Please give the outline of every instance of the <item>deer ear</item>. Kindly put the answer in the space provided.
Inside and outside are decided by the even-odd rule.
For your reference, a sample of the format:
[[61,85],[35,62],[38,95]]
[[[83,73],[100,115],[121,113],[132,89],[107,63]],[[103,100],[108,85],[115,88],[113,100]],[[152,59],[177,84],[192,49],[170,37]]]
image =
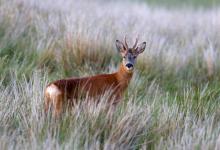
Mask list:
[[139,44],[136,49],[136,53],[139,54],[143,52],[145,50],[146,46],[146,42],[142,42],[144,43]]
[[125,52],[126,50],[125,46],[124,45],[121,41],[117,40],[116,41],[116,47],[119,52]]

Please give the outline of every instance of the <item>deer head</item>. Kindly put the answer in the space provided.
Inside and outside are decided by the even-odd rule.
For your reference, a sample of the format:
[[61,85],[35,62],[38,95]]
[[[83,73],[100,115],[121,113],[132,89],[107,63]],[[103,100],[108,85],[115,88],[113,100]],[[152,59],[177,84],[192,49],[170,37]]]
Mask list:
[[116,40],[116,45],[117,49],[120,53],[123,58],[123,63],[122,63],[124,67],[125,67],[128,72],[129,72],[133,71],[137,56],[144,51],[146,46],[146,42],[140,43],[142,44],[136,45],[138,44],[138,40],[137,37],[135,43],[132,48],[129,48],[126,40],[126,36],[125,39],[124,43],[118,40]]

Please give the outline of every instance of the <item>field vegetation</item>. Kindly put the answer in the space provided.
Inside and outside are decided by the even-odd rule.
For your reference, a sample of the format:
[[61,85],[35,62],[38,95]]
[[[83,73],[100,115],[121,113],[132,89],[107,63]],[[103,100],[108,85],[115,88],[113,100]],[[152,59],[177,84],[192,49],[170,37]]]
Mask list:
[[[1,149],[111,149],[220,149],[220,143],[220,10],[218,6],[212,7],[199,8],[189,7],[184,7],[176,9],[153,5],[149,2],[143,1],[96,1],[48,0],[44,1],[30,0],[0,0],[0,145]],[[43,95],[45,87],[50,81],[71,76],[81,77],[103,73],[111,73],[116,71],[121,59],[115,48],[115,39],[123,40],[124,36],[128,36],[128,41],[131,46],[138,35],[140,42],[147,41],[147,47],[145,51],[138,59],[135,69],[135,73],[129,87],[124,96],[123,100],[117,107],[114,113],[104,112],[105,100],[105,95],[97,106],[92,103],[86,103],[83,99],[73,110],[64,112],[62,118],[55,120],[49,116],[45,116],[43,107],[44,101]]]

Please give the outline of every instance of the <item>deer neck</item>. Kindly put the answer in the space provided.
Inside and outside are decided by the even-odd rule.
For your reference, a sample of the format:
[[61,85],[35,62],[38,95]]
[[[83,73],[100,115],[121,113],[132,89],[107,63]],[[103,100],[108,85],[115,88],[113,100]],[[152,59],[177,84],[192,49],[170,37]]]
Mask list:
[[118,72],[116,72],[116,76],[119,83],[127,86],[129,83],[132,77],[133,73],[133,71],[127,71],[123,64],[121,64],[118,70]]

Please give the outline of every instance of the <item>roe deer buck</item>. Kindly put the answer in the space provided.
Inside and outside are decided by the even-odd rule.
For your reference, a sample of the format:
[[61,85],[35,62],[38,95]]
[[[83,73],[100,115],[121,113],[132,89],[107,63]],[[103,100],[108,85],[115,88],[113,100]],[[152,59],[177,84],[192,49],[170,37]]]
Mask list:
[[118,40],[116,40],[116,45],[117,49],[120,53],[123,58],[122,62],[117,72],[110,74],[102,74],[88,77],[63,79],[55,81],[47,85],[45,92],[45,110],[47,113],[49,106],[53,106],[53,114],[58,117],[63,108],[63,104],[68,103],[75,103],[80,92],[87,92],[88,96],[93,98],[100,95],[110,89],[113,90],[112,94],[115,99],[111,100],[112,104],[117,104],[120,100],[123,93],[128,86],[130,80],[131,80],[133,72],[135,61],[136,63],[136,57],[145,50],[146,42],[144,42],[137,46],[138,40],[136,39],[134,46],[131,48],[129,48],[125,37],[125,44]]

